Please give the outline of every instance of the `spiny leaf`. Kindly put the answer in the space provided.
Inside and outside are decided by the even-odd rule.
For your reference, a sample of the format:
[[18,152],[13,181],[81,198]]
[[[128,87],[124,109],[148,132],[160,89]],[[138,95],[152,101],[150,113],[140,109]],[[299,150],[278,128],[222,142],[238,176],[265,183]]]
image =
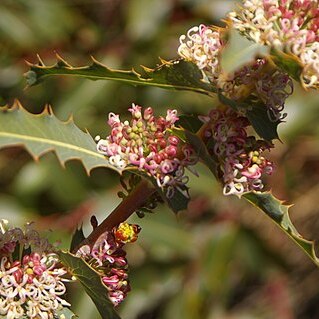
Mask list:
[[199,120],[198,116],[192,115],[180,115],[179,118],[178,122],[176,124],[184,129],[189,131],[193,133],[195,133],[202,127],[203,123],[203,122]]
[[215,177],[219,176],[218,175],[218,167],[216,162],[213,158],[209,153],[206,146],[202,140],[199,136],[191,132],[187,131],[185,131],[185,135],[186,139],[191,146],[192,144],[192,146],[199,157],[204,164],[208,167]]
[[298,244],[317,266],[319,266],[319,259],[316,254],[315,243],[314,241],[306,240],[302,236],[297,230],[293,224],[290,219],[289,212],[289,206],[283,204],[283,202],[274,197],[270,192],[258,193],[254,192],[250,192],[242,196],[255,206],[261,210],[277,224],[294,242]]
[[109,300],[107,287],[102,283],[100,275],[93,269],[82,259],[79,257],[77,257],[70,253],[61,251],[59,255],[62,262],[69,270],[71,274],[75,276],[79,281],[96,306],[100,314],[103,319],[120,319],[119,315],[115,312],[114,307],[111,301]]
[[264,139],[268,141],[275,139],[279,139],[277,131],[278,125],[282,122],[279,119],[275,121],[271,120],[270,119],[267,111],[267,107],[261,103],[255,104],[257,103],[252,103],[250,108],[246,111],[246,115],[249,121],[258,135]]
[[[264,212],[268,216],[291,238],[297,243],[312,260],[315,264],[319,266],[319,257],[316,257],[315,242],[304,239],[299,233],[291,221],[288,212],[289,206],[285,205],[281,201],[277,199],[269,192],[260,193],[250,192],[241,196]],[[194,147],[203,163],[209,168],[215,177],[219,180],[218,167],[217,163],[209,153],[206,146],[198,135],[185,131],[185,136],[189,143]]]
[[[58,120],[52,113],[51,109],[48,106],[42,113],[37,115],[30,113],[26,110],[17,102],[10,109],[8,106],[0,108],[0,148],[15,146],[24,146],[36,161],[41,156],[47,152],[54,151],[63,166],[66,161],[75,159],[80,160],[88,173],[95,167],[107,167],[115,170],[117,169],[110,165],[103,155],[99,154],[96,150],[96,144],[88,132],[84,132],[77,127],[71,118],[65,122]],[[120,174],[122,172],[117,170]]]
[[65,75],[82,77],[93,80],[113,80],[128,83],[134,85],[141,85],[158,87],[166,89],[194,91],[202,94],[211,95],[216,89],[210,84],[204,81],[202,73],[195,64],[182,60],[165,61],[161,59],[161,64],[153,69],[143,67],[141,74],[133,69],[128,71],[111,69],[92,58],[91,65],[80,67],[74,67],[57,55],[57,64],[50,66],[46,66],[40,58],[38,64],[34,64],[28,63],[30,69],[25,75],[29,86],[35,85],[48,77],[59,75]]
[[72,238],[70,247],[70,251],[73,251],[85,238],[83,231],[82,225],[80,228],[76,229],[76,230],[73,235]]
[[243,113],[248,119],[250,123],[258,135],[262,138],[268,141],[275,139],[279,139],[277,131],[277,126],[283,121],[279,120],[274,121],[270,119],[268,114],[266,105],[259,101],[253,101],[248,99],[245,101],[240,101],[242,102],[232,100],[223,95],[220,91],[218,95],[220,101],[224,104],[229,106],[236,111]]

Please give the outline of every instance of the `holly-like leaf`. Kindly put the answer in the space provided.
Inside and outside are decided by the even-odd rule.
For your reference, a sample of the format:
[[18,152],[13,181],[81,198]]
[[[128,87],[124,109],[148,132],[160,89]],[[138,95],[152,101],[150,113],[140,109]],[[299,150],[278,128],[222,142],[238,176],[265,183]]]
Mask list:
[[219,176],[218,175],[218,167],[217,163],[214,159],[209,153],[206,146],[202,140],[199,136],[191,132],[187,131],[185,131],[185,135],[186,139],[191,146],[192,146],[202,162],[208,167],[215,177]]
[[95,167],[105,167],[113,169],[121,173],[121,171],[110,165],[103,155],[99,154],[96,150],[96,144],[88,132],[84,132],[77,127],[71,118],[67,121],[63,122],[56,118],[48,106],[41,114],[36,115],[28,112],[17,102],[10,109],[8,106],[0,108],[0,148],[15,146],[20,146],[25,147],[35,160],[47,152],[54,151],[62,165],[67,161],[75,159],[80,160],[88,173]]
[[[290,206],[282,204],[284,203],[277,199],[269,192],[251,192],[243,195],[242,197],[264,212],[268,216],[296,243],[300,246],[303,250],[311,259],[315,264],[319,266],[319,258],[316,254],[315,243],[305,239],[301,236],[293,224],[290,219],[288,210]],[[215,177],[219,180],[218,167],[217,163],[209,153],[206,146],[198,135],[185,131],[186,140],[194,147],[203,163],[210,169]]]
[[236,111],[244,114],[248,119],[250,123],[258,135],[262,138],[268,141],[275,139],[279,139],[277,128],[281,121],[280,119],[275,121],[270,119],[267,110],[267,106],[260,102],[251,101],[248,99],[245,101],[240,101],[242,102],[232,100],[223,95],[220,91],[218,95],[220,102],[230,107]]
[[274,48],[272,48],[270,53],[270,57],[275,64],[281,69],[285,72],[286,72],[294,79],[299,82],[300,82],[300,78],[303,68],[303,67],[300,60],[295,56],[291,54],[288,54]]
[[82,225],[81,227],[76,229],[72,237],[70,248],[70,251],[73,251],[77,246],[78,248],[79,244],[85,240],[85,236],[84,235]]
[[275,121],[269,119],[269,115],[267,111],[267,107],[261,103],[255,104],[257,103],[252,103],[250,108],[248,108],[245,114],[251,124],[258,135],[264,139],[268,141],[275,139],[279,139],[277,131],[278,125],[282,122],[279,119]]
[[316,265],[319,266],[319,259],[316,254],[315,243],[314,241],[306,240],[297,230],[291,221],[289,214],[289,205],[286,205],[281,201],[274,197],[270,192],[259,193],[251,192],[246,194],[242,196],[255,206],[261,210],[277,224],[295,243],[301,247],[303,251],[307,254]]
[[83,260],[79,257],[77,257],[70,253],[61,251],[59,255],[62,262],[68,269],[72,275],[76,277],[79,281],[96,306],[102,318],[103,319],[120,319],[119,315],[115,312],[114,307],[111,301],[109,300],[107,287],[102,283],[100,275]]
[[195,133],[202,127],[203,123],[203,122],[199,120],[198,116],[194,115],[180,115],[179,118],[178,123],[177,121],[176,125],[181,127],[186,130],[191,131],[189,132]]
[[212,85],[204,81],[202,73],[195,64],[180,59],[171,61],[167,61],[161,60],[161,64],[153,69],[145,67],[143,67],[141,74],[133,69],[128,71],[111,69],[92,58],[92,62],[90,65],[81,67],[74,67],[57,55],[57,64],[50,66],[46,66],[39,57],[39,64],[33,64],[29,63],[30,69],[25,75],[29,86],[35,85],[47,78],[58,75],[82,77],[93,80],[113,80],[135,85],[139,85],[159,87],[165,89],[193,91],[199,93],[210,95],[216,91]]

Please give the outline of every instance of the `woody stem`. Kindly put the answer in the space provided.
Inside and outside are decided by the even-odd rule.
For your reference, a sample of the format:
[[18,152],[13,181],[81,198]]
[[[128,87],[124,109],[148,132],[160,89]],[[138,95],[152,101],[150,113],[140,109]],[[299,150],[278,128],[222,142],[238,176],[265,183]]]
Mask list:
[[92,247],[98,238],[104,233],[111,230],[116,226],[128,219],[132,214],[146,202],[148,198],[156,192],[156,188],[151,185],[148,181],[142,180],[128,196],[105,218],[103,222],[94,229],[89,236],[78,245],[72,252],[76,252],[80,247],[84,245],[88,245]]

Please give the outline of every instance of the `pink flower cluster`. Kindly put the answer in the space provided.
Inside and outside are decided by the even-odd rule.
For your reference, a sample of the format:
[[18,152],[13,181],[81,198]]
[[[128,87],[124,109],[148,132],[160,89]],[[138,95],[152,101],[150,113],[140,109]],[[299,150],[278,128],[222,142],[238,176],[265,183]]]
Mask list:
[[174,129],[174,124],[178,119],[176,110],[168,110],[166,117],[155,117],[152,108],[146,108],[143,112],[140,106],[133,104],[129,110],[132,115],[131,121],[127,121],[121,122],[119,115],[112,113],[109,114],[108,124],[111,128],[111,134],[105,139],[99,139],[97,146],[97,150],[108,157],[109,163],[120,169],[128,167],[134,167],[143,172],[156,179],[158,186],[166,189],[166,195],[169,197],[173,195],[175,188],[179,188],[187,183],[188,177],[184,175],[184,168],[188,166],[196,163],[197,159],[193,151],[189,146],[183,145],[180,139],[172,134],[172,129]]
[[280,70],[269,67],[269,62],[263,58],[258,58],[253,62],[244,66],[233,74],[233,76],[229,77],[224,82],[220,79],[219,84],[227,96],[235,100],[245,98],[249,93],[256,99],[260,100],[264,103],[268,110],[269,118],[275,121],[283,118],[286,115],[281,113],[283,110],[286,99],[293,93],[293,83],[291,79],[287,74],[280,71]]
[[218,161],[222,180],[224,185],[223,190],[224,195],[234,194],[240,196],[245,192],[262,190],[264,186],[261,179],[262,175],[267,174],[272,174],[274,164],[261,155],[264,151],[272,147],[272,145],[262,140],[258,140],[253,136],[248,136],[247,131],[249,124],[247,118],[239,115],[231,109],[221,110],[211,110],[209,116],[202,118],[205,123],[204,139],[207,145],[211,145],[209,150],[213,157]]
[[209,27],[203,24],[192,27],[187,33],[187,35],[181,35],[179,41],[180,39],[180,45],[178,49],[179,55],[186,60],[195,63],[199,69],[204,71],[210,81],[214,81],[218,76],[220,72],[220,65],[219,56],[221,49],[223,46],[223,42],[221,39],[219,31],[215,31]]
[[198,27],[191,28],[187,33],[187,38],[184,34],[180,38],[180,44],[178,51],[181,57],[196,64],[204,73],[212,84],[221,90],[228,97],[235,100],[241,100],[251,95],[263,102],[268,110],[269,118],[275,121],[284,117],[282,113],[285,101],[293,90],[293,84],[291,78],[285,73],[277,69],[270,66],[266,59],[260,58],[244,66],[232,74],[226,74],[221,67],[220,62],[220,53],[226,43],[222,39],[222,32],[219,30],[214,30],[202,24]]
[[258,43],[267,45],[292,54],[299,58],[303,66],[301,79],[305,87],[310,87],[319,88],[319,9],[317,0],[243,0],[243,6],[236,12],[230,12],[229,17],[233,22],[233,26],[249,38]]
[[130,289],[127,270],[128,270],[128,265],[126,257],[126,253],[123,249],[123,246],[127,243],[135,242],[140,231],[140,227],[134,224],[122,223],[111,231],[105,233],[97,240],[92,249],[87,245],[83,246],[78,250],[77,255],[83,258],[96,270],[101,274],[101,278],[108,290],[108,296],[109,298],[115,306],[119,305],[125,298]]
[[68,272],[60,265],[58,256],[52,250],[52,248],[47,241],[39,237],[39,234],[28,225],[25,231],[19,228],[15,228],[7,229],[7,221],[0,221],[0,228],[0,316],[9,319],[27,318],[36,319],[53,319],[58,316],[58,312],[65,306],[71,306],[62,297],[66,292],[66,288],[63,282],[66,280],[62,277]]

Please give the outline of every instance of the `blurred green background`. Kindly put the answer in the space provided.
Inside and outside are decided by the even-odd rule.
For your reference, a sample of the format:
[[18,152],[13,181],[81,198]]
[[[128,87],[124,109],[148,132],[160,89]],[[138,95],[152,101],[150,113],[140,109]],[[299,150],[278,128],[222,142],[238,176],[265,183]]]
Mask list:
[[[190,182],[192,200],[187,211],[176,216],[160,205],[154,213],[140,220],[135,216],[130,220],[143,226],[138,242],[128,247],[128,256],[131,266],[130,276],[133,290],[119,310],[124,319],[246,319],[254,318],[307,319],[319,318],[319,271],[301,251],[264,216],[246,203],[233,197],[222,197],[220,188],[204,166],[197,165],[202,178],[192,176]],[[38,86],[25,89],[25,82],[22,76],[28,69],[25,61],[36,62],[36,53],[49,65],[55,63],[55,51],[70,63],[78,66],[88,64],[90,55],[113,68],[139,68],[140,64],[152,67],[159,62],[158,57],[169,59],[177,57],[178,37],[191,27],[200,23],[222,25],[220,19],[236,5],[233,1],[189,0],[1,0],[0,5],[0,105],[10,104],[17,98],[30,112],[39,113],[46,104],[51,104],[57,117],[64,121],[72,114],[77,125],[95,135],[105,136],[107,132],[106,119],[109,111],[124,114],[132,102],[155,108],[159,115],[167,107],[178,109],[180,113],[204,114],[217,103],[214,99],[187,92],[174,92],[153,88],[136,87],[112,82],[92,82],[88,80],[69,78],[51,79]],[[83,222],[86,233],[90,232],[89,219],[94,213],[100,221],[120,202],[116,195],[120,188],[117,174],[105,169],[95,169],[88,178],[80,162],[68,162],[65,169],[60,166],[54,154],[46,154],[37,163],[21,148],[0,150],[0,218],[6,218],[18,226],[29,220],[35,220],[38,227],[63,246],[68,247],[71,234],[75,227]],[[295,93],[288,101],[286,109],[288,116],[285,123],[280,125],[281,142],[277,142],[271,157],[276,164],[276,172],[268,181],[275,195],[296,205],[292,208],[292,219],[307,238],[319,239],[319,207],[317,203],[319,191],[318,94],[303,91],[296,85]],[[93,305],[78,287],[71,286],[69,296],[74,310],[82,318],[99,318]]]

